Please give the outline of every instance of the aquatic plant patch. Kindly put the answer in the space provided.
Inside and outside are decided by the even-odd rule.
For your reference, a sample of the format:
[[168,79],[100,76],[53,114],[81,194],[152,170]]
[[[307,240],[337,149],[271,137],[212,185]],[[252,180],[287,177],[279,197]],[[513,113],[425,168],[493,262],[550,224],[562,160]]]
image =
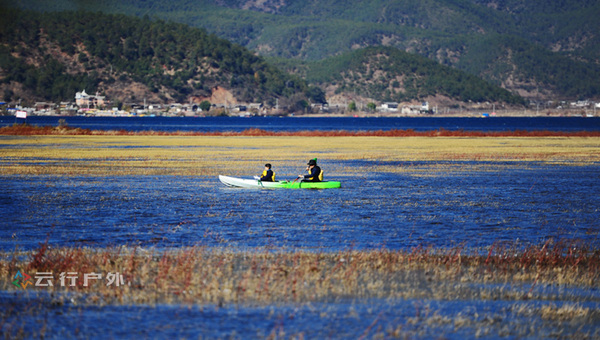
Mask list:
[[0,127],[0,135],[17,135],[24,136],[47,135],[104,135],[113,136],[117,135],[158,136],[272,136],[287,137],[292,136],[315,137],[365,137],[369,136],[386,137],[600,137],[600,131],[573,131],[526,130],[496,131],[450,130],[442,128],[423,131],[417,131],[413,129],[369,130],[368,131],[326,130],[282,131],[269,131],[258,128],[249,128],[242,131],[218,131],[206,132],[184,131],[154,131],[150,130],[140,131],[129,131],[124,129],[116,130],[97,130],[78,128],[68,126],[41,126],[25,124],[16,124],[9,126]]
[[[268,162],[283,168],[303,166],[307,159],[317,157],[335,165],[336,161],[361,160],[380,162],[386,167],[387,162],[452,161],[506,162],[517,161],[541,162],[552,164],[597,164],[600,160],[600,138],[564,138],[560,137],[524,138],[502,137],[497,138],[417,137],[400,138],[394,137],[275,137],[217,136],[45,136],[0,138],[0,174],[103,175],[159,175],[214,176],[221,174],[240,176],[248,175],[248,170]],[[296,177],[296,173],[278,173],[282,175]],[[395,167],[395,171],[404,171],[404,167]],[[394,168],[387,167],[386,171],[394,171]],[[357,168],[363,172],[367,169]],[[378,163],[370,163],[376,167]]]
[[[347,337],[456,338],[475,337],[556,337],[591,338],[600,336],[599,273],[597,188],[599,139],[594,137],[506,137],[500,138],[335,136],[148,136],[144,135],[18,136],[0,136],[0,169],[1,203],[0,260],[2,312],[0,322],[8,338],[122,337],[126,336],[183,338],[287,337],[308,338]],[[302,191],[291,194],[279,191],[231,189],[220,184],[215,175],[224,173],[244,177],[259,173],[264,163],[273,162],[279,178],[291,179],[315,156],[331,178],[341,179],[343,187],[336,191]]]
[[[542,245],[522,247],[514,244],[498,243],[488,247],[487,253],[462,247],[449,248],[415,247],[407,250],[343,251],[330,253],[297,251],[234,251],[196,247],[164,250],[120,247],[103,249],[85,248],[50,247],[48,242],[28,253],[3,253],[0,262],[0,273],[4,279],[0,285],[1,289],[20,292],[35,290],[59,294],[68,299],[74,292],[81,303],[124,304],[188,303],[199,304],[310,302],[334,301],[348,298],[357,299],[409,299],[422,298],[440,300],[470,299],[485,300],[566,300],[574,302],[594,301],[599,297],[592,293],[600,278],[600,253],[584,243],[575,241],[558,241],[551,239]],[[580,295],[576,292],[591,290]]]
[[[580,242],[550,240],[541,245],[524,247],[517,244],[495,243],[482,254],[481,249],[416,247],[402,251],[390,250],[322,252],[256,250],[248,251],[194,247],[163,250],[148,248],[51,248],[47,243],[30,252],[1,253],[0,272],[5,279],[0,284],[4,310],[0,318],[5,334],[15,337],[115,336],[122,334],[145,336],[209,337],[325,337],[333,332],[341,338],[368,337],[432,338],[442,335],[449,338],[482,337],[555,337],[595,338],[599,336],[600,306],[596,289],[600,271],[600,258],[596,249]],[[165,314],[170,315],[168,322],[163,319]]]

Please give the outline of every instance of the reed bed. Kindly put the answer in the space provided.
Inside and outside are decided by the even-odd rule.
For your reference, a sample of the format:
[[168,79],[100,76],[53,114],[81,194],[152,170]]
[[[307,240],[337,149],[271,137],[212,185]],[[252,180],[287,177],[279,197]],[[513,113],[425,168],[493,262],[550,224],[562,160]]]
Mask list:
[[[540,245],[493,244],[484,249],[419,247],[403,250],[342,251],[330,253],[306,251],[239,250],[192,247],[169,249],[118,247],[111,248],[53,247],[46,243],[31,252],[0,252],[1,289],[19,294],[33,291],[50,293],[53,306],[156,304],[213,305],[274,305],[292,303],[363,301],[370,299],[460,301],[509,301],[513,306],[506,313],[527,318],[533,315],[553,323],[581,320],[583,325],[596,324],[600,317],[600,310],[582,304],[597,301],[594,294],[580,293],[598,290],[600,274],[600,253],[596,246],[574,241],[549,241]],[[0,138],[0,175],[126,176],[135,175],[215,176],[221,174],[248,176],[260,172],[264,163],[272,162],[280,178],[292,178],[296,173],[280,169],[303,169],[307,159],[318,157],[328,176],[378,171],[428,176],[455,171],[498,171],[515,166],[527,167],[534,163],[579,165],[596,165],[600,160],[600,138],[596,136],[515,136],[446,136],[444,132],[432,136],[325,133],[268,134],[252,130],[241,133],[221,133],[212,135],[112,132],[81,132],[71,129],[43,133],[8,133]],[[366,329],[364,334],[411,338],[432,327],[452,325],[456,328],[477,328],[477,335],[485,336],[491,326],[500,322],[492,318],[481,320],[465,314],[443,315],[419,313],[391,330]],[[54,286],[38,288],[32,284],[23,289],[11,284],[17,270],[30,275],[52,272]],[[123,274],[125,285],[108,287],[105,279],[94,281],[87,287],[83,286],[83,273]],[[74,287],[59,285],[60,273],[79,273]],[[524,336],[536,336],[536,330],[526,330]],[[546,301],[543,305],[531,304],[526,301]]]
[[368,137],[372,136],[383,137],[600,137],[600,132],[596,131],[574,131],[576,132],[539,130],[484,131],[447,130],[442,128],[437,130],[417,131],[410,129],[398,129],[367,131],[328,130],[322,131],[313,130],[299,131],[268,131],[263,129],[251,128],[239,132],[233,131],[199,132],[191,131],[177,131],[173,132],[163,131],[96,130],[77,128],[66,126],[34,126],[26,124],[17,124],[0,128],[0,135],[107,135],[112,136],[116,135],[141,136],[276,136],[280,137],[287,136],[320,137]]
[[[0,267],[1,276],[11,278],[18,270],[33,276],[38,272],[53,273],[56,283],[51,287],[26,287],[54,293],[61,299],[68,298],[82,304],[263,304],[321,302],[337,301],[341,299],[424,299],[451,300],[462,299],[523,301],[529,299],[578,301],[585,298],[569,295],[569,289],[546,291],[537,287],[552,287],[597,289],[600,277],[600,252],[579,242],[550,240],[541,246],[516,247],[499,244],[493,245],[484,253],[459,247],[444,249],[420,247],[405,250],[343,251],[332,253],[320,253],[304,251],[286,252],[273,252],[262,250],[236,252],[195,247],[163,250],[119,247],[104,249],[49,247],[47,243],[26,254],[1,254]],[[91,273],[120,273],[124,275],[125,286],[107,286],[106,281],[95,281],[87,287],[83,286],[82,274]],[[69,272],[78,272],[79,279],[74,287],[61,287],[58,283],[59,274]],[[11,284],[11,280],[2,280],[2,290],[23,290]],[[561,313],[570,313],[548,310],[543,312],[550,318],[560,317]]]
[[[470,162],[488,163],[507,162],[519,163],[536,162],[551,164],[586,165],[595,164],[600,161],[600,137],[507,137],[485,138],[463,137],[341,137],[271,136],[262,137],[246,136],[152,136],[134,135],[130,136],[92,135],[54,136],[16,136],[0,137],[0,174],[12,175],[92,175],[96,176],[145,175],[214,176],[221,174],[247,176],[261,170],[263,164],[268,162],[273,164],[280,178],[295,177],[299,168],[303,169],[307,159],[317,156],[321,160],[326,160],[325,171],[331,176],[331,165],[342,167],[348,162],[354,163],[338,170],[352,174],[373,171],[397,172],[418,171],[426,173],[451,170],[458,163],[465,165]],[[422,169],[413,166],[413,162],[433,162]],[[291,167],[296,172],[284,173],[278,170]],[[490,166],[486,168],[490,171],[499,171]],[[452,161],[455,165],[448,165],[447,161]]]

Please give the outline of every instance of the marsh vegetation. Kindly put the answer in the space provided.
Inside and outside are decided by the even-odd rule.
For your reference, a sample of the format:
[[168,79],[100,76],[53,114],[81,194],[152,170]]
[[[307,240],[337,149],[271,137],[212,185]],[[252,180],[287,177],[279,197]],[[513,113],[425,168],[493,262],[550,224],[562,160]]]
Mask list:
[[[209,337],[385,337],[416,338],[445,337],[598,337],[600,309],[597,287],[600,270],[596,198],[600,139],[593,137],[490,137],[266,136],[43,135],[20,136],[1,136],[0,180],[4,188],[0,264],[2,276],[3,329],[12,337],[47,337],[135,334],[142,336]],[[235,190],[218,184],[217,174],[251,176],[266,162],[273,162],[279,178],[291,178],[316,154],[328,178],[341,179],[345,187],[331,191]],[[55,285],[18,287],[11,283],[17,270],[29,274],[52,273]],[[84,273],[122,273],[124,284],[117,287],[101,279],[83,287]],[[60,273],[76,273],[79,280],[72,286],[60,286]],[[176,330],[163,323],[164,313],[175,314]],[[110,322],[100,315],[115,316]]]

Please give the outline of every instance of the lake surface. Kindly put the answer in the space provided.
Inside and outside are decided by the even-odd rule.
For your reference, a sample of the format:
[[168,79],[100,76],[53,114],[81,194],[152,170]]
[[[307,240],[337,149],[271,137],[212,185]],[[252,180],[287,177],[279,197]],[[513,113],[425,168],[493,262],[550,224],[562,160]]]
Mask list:
[[[412,129],[416,131],[427,131],[443,129],[449,130],[488,131],[539,130],[572,132],[577,131],[600,131],[600,117],[504,117],[482,118],[409,117],[391,118],[386,117],[374,118],[357,118],[347,117],[343,118],[313,117],[309,118],[289,117],[254,117],[248,118],[232,117],[81,117],[34,116],[26,118],[29,124],[42,126],[46,125],[57,126],[60,119],[64,119],[69,126],[86,129],[97,130],[158,131],[192,131],[199,132],[232,131],[237,132],[252,128],[257,128],[269,131],[335,130],[358,131],[371,131],[396,129],[403,130]],[[0,126],[7,126],[24,120],[17,120],[11,116],[0,116]]]
[[[408,249],[418,246],[451,247],[460,246],[485,253],[496,241],[525,246],[543,244],[549,239],[582,241],[598,250],[600,245],[600,166],[592,165],[551,164],[534,162],[489,162],[457,161],[376,163],[405,169],[401,172],[346,172],[354,167],[372,168],[368,161],[351,161],[328,164],[327,177],[342,181],[342,189],[318,190],[263,190],[227,188],[214,177],[146,176],[96,176],[0,175],[0,249],[6,251],[35,249],[47,239],[50,246],[78,246],[103,247],[125,245],[163,249],[195,245],[234,251],[253,250],[334,252],[351,249]],[[542,299],[529,301],[464,299],[460,300],[433,299],[343,299],[301,304],[285,303],[273,305],[84,305],[76,295],[65,303],[56,303],[48,293],[27,291],[0,292],[0,320],[6,337],[83,338],[263,338],[267,337],[342,338],[393,337],[397,329],[403,337],[427,339],[441,337],[453,339],[547,337],[588,335],[600,336],[600,290],[561,286],[555,287],[533,283],[510,288],[526,294],[531,291]],[[254,127],[275,131],[323,130],[456,129],[488,131],[509,130],[600,131],[598,118],[389,118],[356,119],[348,118],[105,118],[66,117],[69,126],[101,130],[212,131],[239,131]],[[591,310],[591,318],[558,321],[542,317],[539,309],[570,304]],[[30,124],[57,125],[59,117],[30,117]],[[0,124],[14,124],[14,118],[0,117]],[[449,171],[423,171],[442,168]]]
[[[597,325],[590,323],[582,324],[576,320],[553,321],[532,312],[551,304],[547,302],[527,302],[463,300],[458,301],[414,300],[389,300],[373,299],[359,303],[349,300],[332,303],[286,304],[275,306],[207,306],[173,305],[141,306],[101,306],[81,307],[72,302],[48,308],[52,300],[42,294],[25,299],[0,292],[0,300],[5,302],[5,334],[23,334],[52,339],[79,338],[135,338],[194,339],[198,338],[225,339],[303,338],[308,339],[408,338],[413,339],[455,339],[556,338],[558,334],[597,334]],[[14,311],[27,307],[27,318],[19,318],[19,314]],[[598,302],[592,303],[586,302],[579,305],[585,308],[598,308]],[[553,305],[563,306],[563,302],[554,300]],[[42,327],[46,329],[44,333],[36,331]],[[19,326],[25,329],[19,333]],[[520,314],[514,310],[524,310]]]
[[[328,167],[329,175],[342,182],[342,189],[318,190],[264,190],[228,188],[212,177],[145,176],[92,177],[52,176],[0,176],[0,249],[32,249],[48,237],[50,244],[64,246],[107,246],[120,244],[161,247],[176,247],[197,245],[245,250],[256,248],[301,249],[321,251],[337,251],[347,249],[404,249],[420,245],[443,247],[463,245],[469,248],[485,247],[502,241],[541,244],[549,238],[579,239],[598,243],[600,212],[598,201],[600,194],[600,168],[596,166],[551,165],[526,162],[486,162],[489,171],[452,171],[423,175],[421,168],[433,165],[428,162],[407,162],[392,165],[405,167],[409,172],[397,173],[376,172],[359,176],[342,173],[342,167],[366,166],[364,161]],[[467,169],[478,162],[448,162],[443,166]]]

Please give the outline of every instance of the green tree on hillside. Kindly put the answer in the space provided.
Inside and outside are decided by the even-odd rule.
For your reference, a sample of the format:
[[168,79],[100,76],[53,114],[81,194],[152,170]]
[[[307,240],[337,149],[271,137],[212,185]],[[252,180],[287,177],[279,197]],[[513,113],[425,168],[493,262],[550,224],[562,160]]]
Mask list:
[[211,107],[211,103],[209,101],[205,100],[201,102],[199,106],[202,111],[207,112],[209,111]]
[[357,106],[355,102],[353,101],[351,101],[348,105],[348,110],[351,112],[355,112],[357,110]]

